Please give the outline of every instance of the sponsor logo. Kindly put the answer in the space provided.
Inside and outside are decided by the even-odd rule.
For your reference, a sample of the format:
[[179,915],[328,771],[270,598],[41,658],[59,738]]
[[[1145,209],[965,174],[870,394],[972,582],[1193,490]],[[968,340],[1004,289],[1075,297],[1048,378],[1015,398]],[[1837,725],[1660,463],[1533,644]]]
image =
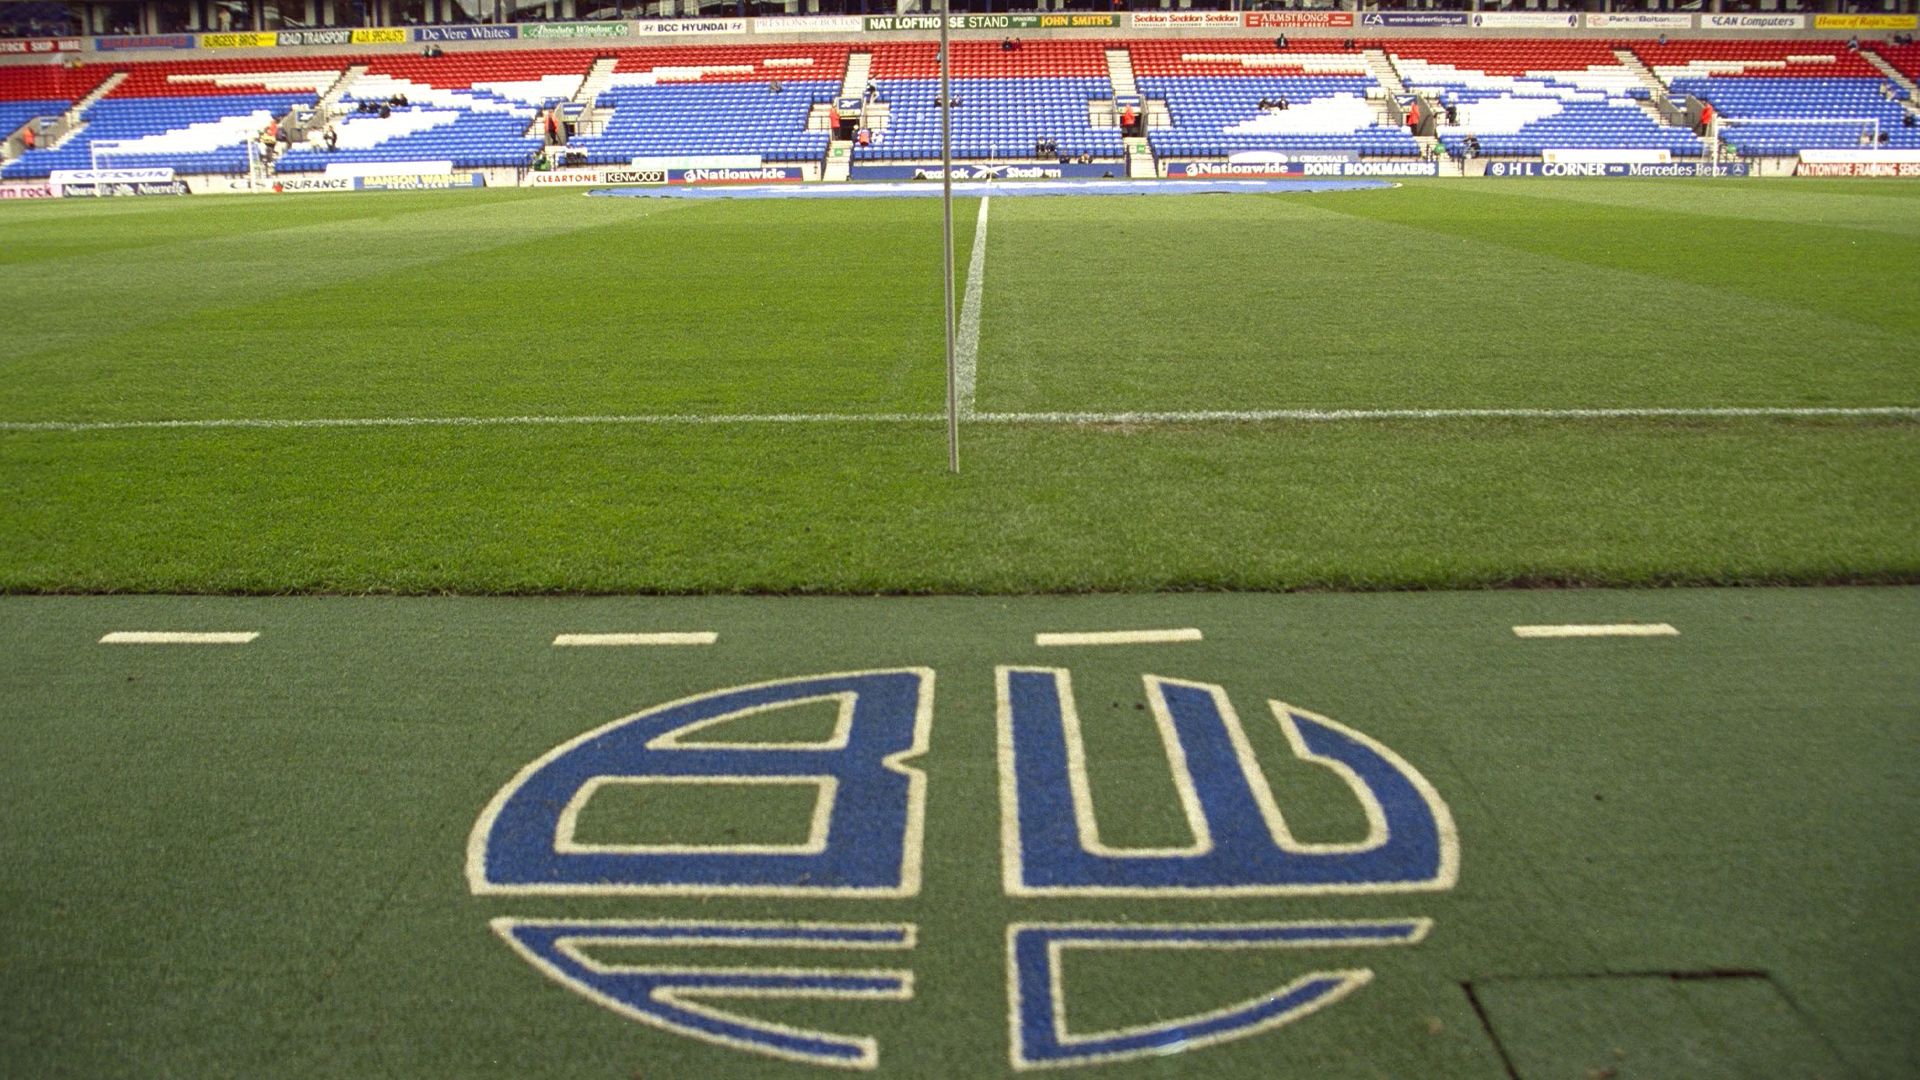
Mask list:
[[739,34],[747,33],[746,19],[734,18],[728,19],[685,20],[650,20],[632,24],[634,34],[641,36],[673,36]]
[[1052,28],[1119,28],[1121,24],[1121,16],[1117,14],[1045,14],[1038,17],[1038,27],[1043,29]]
[[1795,176],[1807,177],[1840,178],[1849,177],[1886,178],[1909,178],[1920,177],[1920,162],[1812,162],[1802,161],[1796,167]]
[[1807,25],[1805,15],[1781,14],[1749,14],[1733,15],[1707,14],[1701,16],[1703,28],[1712,29],[1804,29]]
[[1637,163],[1565,162],[1492,162],[1487,165],[1485,176],[1494,177],[1594,177],[1611,178],[1668,177],[1750,176],[1750,165],[1746,163],[1730,163],[1718,165],[1696,162]]
[[422,27],[414,29],[415,40],[422,42],[466,41],[475,40],[501,40],[516,39],[519,35],[520,26],[449,26],[445,27]]
[[[917,923],[865,919],[868,901],[921,895],[927,803],[942,797],[921,767],[935,719],[933,669],[906,667],[808,676],[723,688],[644,709],[564,741],[519,770],[485,805],[468,836],[465,871],[471,894],[510,903],[579,896],[631,905],[615,918],[558,918],[507,911],[489,922],[501,941],[547,979],[608,1010],[672,1035],[754,1055],[819,1066],[874,1069],[885,1052],[881,1040],[754,1016],[753,998],[914,999]],[[1272,1030],[1349,997],[1376,977],[1350,953],[1333,969],[1311,959],[1333,946],[1374,950],[1419,945],[1434,925],[1424,915],[1380,916],[1383,897],[1449,891],[1459,879],[1460,841],[1448,804],[1417,767],[1365,732],[1276,699],[1244,722],[1223,686],[1144,674],[1144,705],[1167,748],[1166,768],[1195,839],[1183,847],[1124,847],[1101,841],[1071,672],[1057,667],[996,667],[998,807],[949,808],[998,817],[999,863],[967,868],[1013,898],[1126,898],[1169,913],[1160,920],[1009,921],[1002,954],[978,961],[1007,983],[1008,1060],[1017,1070],[1094,1065],[1183,1053]],[[1074,992],[1066,950],[1292,949],[1291,983],[1227,1008],[1124,1028],[1074,1030],[1065,1014]],[[802,804],[790,842],[613,842],[582,827],[600,806],[694,790],[770,791],[795,788]],[[1297,762],[1329,769],[1369,827],[1361,839],[1337,843],[1302,842],[1286,826],[1287,791],[1272,788],[1247,726],[1272,722]],[[745,897],[855,902],[840,920],[653,918],[644,899]],[[1227,897],[1368,897],[1369,918],[1221,922],[1207,908]],[[744,741],[728,726],[788,709],[825,706],[837,717],[823,739]],[[802,967],[755,965],[742,948],[802,950],[842,961]],[[585,954],[593,946],[620,948],[618,963]]]
[[276,180],[273,185],[273,191],[294,193],[318,191],[350,191],[356,189],[352,178],[340,177],[338,178],[289,178]]
[[94,39],[96,51],[167,49],[191,49],[195,47],[195,36],[191,34],[100,37]]
[[97,170],[54,170],[50,173],[48,182],[56,186],[101,183],[113,184],[166,183],[175,179],[175,171],[169,167],[152,167],[148,168],[113,168]]
[[1231,162],[1176,162],[1169,166],[1169,178],[1201,178],[1212,177],[1273,178],[1303,175],[1303,164],[1281,161],[1239,163]]
[[83,41],[78,38],[0,40],[0,54],[39,54],[80,51],[83,47]]
[[1199,12],[1187,11],[1174,11],[1158,13],[1142,12],[1131,15],[1131,24],[1137,28],[1204,27],[1237,27],[1243,25],[1240,14],[1234,12],[1206,11]]
[[1920,16],[1912,15],[1819,14],[1814,16],[1814,28],[1821,29],[1870,30],[1912,30],[1920,28]]
[[[951,171],[951,179],[967,181],[985,181],[1011,179],[1062,179],[1065,171],[1059,166],[991,165],[974,165],[970,166],[956,166]],[[937,168],[917,168],[912,170],[911,179],[928,180],[941,178],[941,170]]]
[[61,184],[61,194],[65,197],[132,196],[184,195],[192,194],[184,181],[174,180],[165,182],[144,182],[132,183],[110,182],[103,183]]
[[1282,11],[1244,12],[1244,25],[1249,28],[1276,28],[1351,27],[1355,24],[1353,12]]
[[277,46],[278,34],[271,32],[225,32],[221,33],[204,33],[200,35],[200,47],[207,49],[253,48],[268,48]]
[[547,24],[534,23],[520,27],[522,39],[589,39],[627,37],[633,35],[633,24],[622,22],[601,23]]
[[610,170],[605,173],[606,182],[620,184],[663,184],[668,182],[667,172],[663,170]]
[[1477,27],[1492,28],[1572,28],[1577,25],[1578,15],[1574,13],[1506,12],[1475,13],[1472,17],[1472,25]]
[[406,44],[409,39],[408,32],[401,28],[374,28],[372,29],[355,29],[351,31],[351,44]]
[[1469,25],[1467,12],[1363,12],[1361,25],[1371,27],[1463,27]]
[[1618,28],[1666,29],[1690,29],[1693,24],[1693,16],[1686,14],[1639,13],[1596,13],[1585,15],[1585,26],[1595,29]]
[[1410,161],[1383,161],[1305,162],[1300,167],[1306,176],[1378,177],[1383,176],[1438,176],[1438,162],[1415,160]]
[[792,33],[860,33],[864,28],[860,16],[769,16],[754,18],[752,29],[755,34]]
[[372,175],[355,178],[356,190],[440,190],[484,186],[484,176],[479,173],[420,173],[416,174]]
[[328,46],[352,43],[354,32],[345,29],[337,30],[307,30],[279,31],[276,43],[281,47],[316,46]]
[[26,199],[53,198],[58,194],[50,183],[6,182],[0,184],[0,200],[11,199]]
[[[801,170],[789,167],[764,166],[756,168],[708,168],[702,169],[668,170],[666,182],[676,184],[795,182],[801,181]],[[658,182],[654,181],[633,181],[638,182]]]

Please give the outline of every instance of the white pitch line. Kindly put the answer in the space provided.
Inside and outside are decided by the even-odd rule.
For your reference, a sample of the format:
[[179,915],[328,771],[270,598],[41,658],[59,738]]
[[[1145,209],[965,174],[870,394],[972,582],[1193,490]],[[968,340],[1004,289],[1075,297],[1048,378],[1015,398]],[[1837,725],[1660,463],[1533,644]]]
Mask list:
[[[1365,422],[1412,420],[1540,419],[1545,420],[1776,418],[1868,418],[1920,419],[1920,406],[1873,406],[1865,407],[1434,408],[1430,409],[1317,409],[974,413],[967,419],[978,423],[1089,426],[1110,424],[1256,422]],[[136,430],[327,429],[441,427],[596,426],[689,426],[843,424],[943,424],[944,413],[819,413],[556,415],[273,419],[258,418],[82,421],[0,421],[0,433],[77,433]]]
[[1202,632],[1196,628],[1181,629],[1035,633],[1035,646],[1085,646],[1190,642],[1202,640]]
[[698,632],[590,633],[565,633],[557,635],[552,643],[556,646],[681,646],[714,644],[718,637],[717,632],[702,631]]
[[956,344],[957,412],[962,419],[973,417],[976,396],[977,365],[986,243],[990,197],[983,196],[980,201],[975,234],[970,255],[965,292]]
[[1516,637],[1525,638],[1631,637],[1677,636],[1680,632],[1668,623],[1634,623],[1630,624],[1571,624],[1549,625],[1517,625],[1511,628]]
[[106,633],[98,642],[102,644],[243,644],[251,642],[260,636],[258,632],[177,632],[122,631]]

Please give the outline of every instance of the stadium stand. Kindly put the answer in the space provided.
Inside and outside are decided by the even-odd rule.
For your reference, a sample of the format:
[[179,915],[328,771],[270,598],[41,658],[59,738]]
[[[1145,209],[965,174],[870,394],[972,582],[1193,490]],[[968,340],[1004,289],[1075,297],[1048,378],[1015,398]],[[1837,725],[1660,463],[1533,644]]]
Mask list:
[[1723,133],[1724,140],[1745,155],[1790,155],[1809,148],[1857,148],[1878,129],[1894,149],[1920,148],[1920,130],[1901,126],[1900,88],[1857,52],[1836,41],[1742,41],[1704,40],[1633,44],[1633,52],[1668,84],[1674,96],[1691,95],[1710,103],[1723,119],[1734,122]]
[[53,170],[91,168],[96,145],[113,144],[112,161],[119,167],[171,167],[182,173],[244,173],[249,165],[245,142],[273,119],[298,105],[310,103],[340,76],[340,59],[328,57],[172,61],[114,64],[109,72],[93,66],[71,73],[96,86],[110,73],[126,73],[126,79],[81,114],[84,125],[57,146],[34,149],[8,165],[0,175],[7,179],[47,177]]
[[[1351,151],[1378,156],[1418,155],[1421,146],[1397,120],[1372,104],[1386,92],[1359,51],[1308,52],[1301,48],[1278,52],[1270,42],[1248,39],[1137,41],[1127,44],[1142,93],[1150,100],[1165,100],[1172,126],[1147,132],[1156,155],[1206,157],[1261,150]],[[1261,110],[1260,101],[1285,99],[1286,109]]]
[[584,153],[589,164],[619,164],[643,157],[754,154],[767,161],[817,161],[825,154],[831,135],[825,129],[807,130],[812,107],[831,101],[841,88],[849,45],[701,46],[627,49],[606,53],[616,61],[606,89],[596,96],[596,106],[613,110],[602,131],[574,139],[568,149]]
[[[1920,148],[1920,128],[1904,126],[1910,90],[1877,65],[1876,56],[1907,77],[1920,75],[1920,47],[1868,43],[1857,53],[1838,41],[1425,39],[1362,42],[1350,49],[1325,38],[1278,50],[1269,39],[1034,39],[1008,49],[997,38],[954,41],[954,154],[963,160],[1031,158],[1044,139],[1062,155],[1116,162],[1128,154],[1112,103],[1140,96],[1148,143],[1159,157],[1218,157],[1246,151],[1337,151],[1387,157],[1418,155],[1423,144],[1400,123],[1394,96],[1415,94],[1452,105],[1458,120],[1435,129],[1441,143],[1457,156],[1472,135],[1484,156],[1531,156],[1555,149],[1654,149],[1694,158],[1709,149],[1702,139],[1661,119],[1649,96],[1699,97],[1728,121],[1725,140],[1746,155],[1791,155],[1803,148],[1857,147],[1875,125],[1893,148]],[[542,117],[559,105],[585,115],[567,150],[598,166],[666,156],[755,155],[769,162],[820,161],[829,147],[828,110],[874,80],[875,107],[852,114],[873,127],[874,143],[853,149],[856,162],[928,161],[940,154],[937,45],[929,40],[471,51],[432,57],[415,54],[287,56],[128,62],[91,58],[81,70],[50,63],[0,66],[0,135],[34,118],[64,114],[117,74],[125,78],[79,112],[77,131],[7,162],[0,176],[26,180],[92,164],[96,147],[111,143],[114,165],[167,165],[182,173],[241,173],[250,166],[246,144],[270,121],[328,95],[348,111],[336,118],[337,150],[295,144],[276,163],[280,172],[318,171],[333,163],[451,161],[456,168],[527,167],[544,144]],[[385,117],[353,106],[407,99]]]
[[[972,40],[952,42],[953,155],[961,159],[1033,158],[1037,140],[1049,139],[1063,156],[1091,155],[1107,161],[1123,155],[1123,144],[1118,127],[1094,127],[1091,117],[1093,101],[1114,99],[1102,43],[1086,41],[1027,41],[1007,50],[1000,41]],[[873,146],[854,149],[855,161],[939,159],[941,152],[937,45],[931,42],[879,44],[872,48],[872,75],[880,100],[888,105],[887,121]]]
[[1663,149],[1678,157],[1701,156],[1706,146],[1690,131],[1664,124],[1640,105],[1654,91],[1614,54],[1614,43],[1597,41],[1505,40],[1435,40],[1372,43],[1388,52],[1407,89],[1454,105],[1457,122],[1440,124],[1436,132],[1451,154],[1462,154],[1468,135],[1477,138],[1483,156],[1534,156],[1551,149]]

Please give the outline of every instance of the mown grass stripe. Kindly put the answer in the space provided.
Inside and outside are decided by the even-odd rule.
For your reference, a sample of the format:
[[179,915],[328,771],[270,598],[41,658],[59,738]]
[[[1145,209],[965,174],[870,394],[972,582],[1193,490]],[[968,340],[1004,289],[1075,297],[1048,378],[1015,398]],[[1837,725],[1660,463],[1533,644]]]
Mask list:
[[[1920,406],[1805,407],[1761,406],[1745,407],[1327,409],[1201,410],[1086,412],[997,412],[972,414],[969,419],[980,423],[1080,426],[1138,423],[1306,422],[1314,423],[1425,420],[1538,419],[1545,420],[1778,418],[1871,418],[1920,419]],[[941,413],[829,413],[791,412],[751,414],[656,414],[313,418],[231,418],[77,421],[0,421],[0,433],[77,433],[105,431],[199,429],[277,429],[651,425],[706,426],[736,424],[904,424],[944,422]]]

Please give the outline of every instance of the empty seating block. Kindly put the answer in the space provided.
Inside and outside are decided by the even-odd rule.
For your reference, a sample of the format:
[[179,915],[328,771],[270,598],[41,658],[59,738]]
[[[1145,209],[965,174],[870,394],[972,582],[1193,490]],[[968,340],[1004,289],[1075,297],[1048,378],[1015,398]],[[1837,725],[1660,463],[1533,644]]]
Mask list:
[[[1312,51],[1305,45],[1279,52],[1270,41],[1246,39],[1196,40],[1131,42],[1127,45],[1142,95],[1166,101],[1172,128],[1148,130],[1149,144],[1158,156],[1211,157],[1252,151],[1355,152],[1371,156],[1411,156],[1419,153],[1419,144],[1401,125],[1387,121],[1369,99],[1383,92],[1359,50]],[[1285,99],[1285,110],[1261,110],[1260,101]]]
[[[953,153],[956,159],[997,160],[1034,157],[1036,141],[1049,139],[1063,155],[1087,154],[1110,160],[1122,156],[1124,148],[1118,128],[1095,128],[1090,121],[1090,101],[1113,98],[1102,44],[1078,41],[1023,41],[1010,51],[998,41],[953,42],[952,95],[957,103],[952,112]],[[873,146],[854,149],[856,162],[935,160],[942,154],[938,56],[934,43],[889,43],[874,47],[871,75],[890,112],[887,125]]]
[[1724,140],[1748,155],[1791,155],[1808,148],[1857,148],[1870,143],[1877,127],[1892,148],[1920,148],[1920,129],[1902,127],[1898,90],[1880,70],[1841,43],[1829,41],[1690,41],[1665,44],[1636,44],[1633,51],[1668,83],[1674,96],[1689,94],[1711,103],[1722,118],[1733,122],[1724,129]]
[[636,158],[713,155],[756,155],[769,162],[820,161],[832,136],[826,130],[806,130],[812,107],[837,98],[846,69],[848,45],[804,45],[762,46],[684,46],[619,50],[613,77],[597,103],[614,111],[604,131],[575,139],[569,149],[584,152],[591,164],[621,164]]

